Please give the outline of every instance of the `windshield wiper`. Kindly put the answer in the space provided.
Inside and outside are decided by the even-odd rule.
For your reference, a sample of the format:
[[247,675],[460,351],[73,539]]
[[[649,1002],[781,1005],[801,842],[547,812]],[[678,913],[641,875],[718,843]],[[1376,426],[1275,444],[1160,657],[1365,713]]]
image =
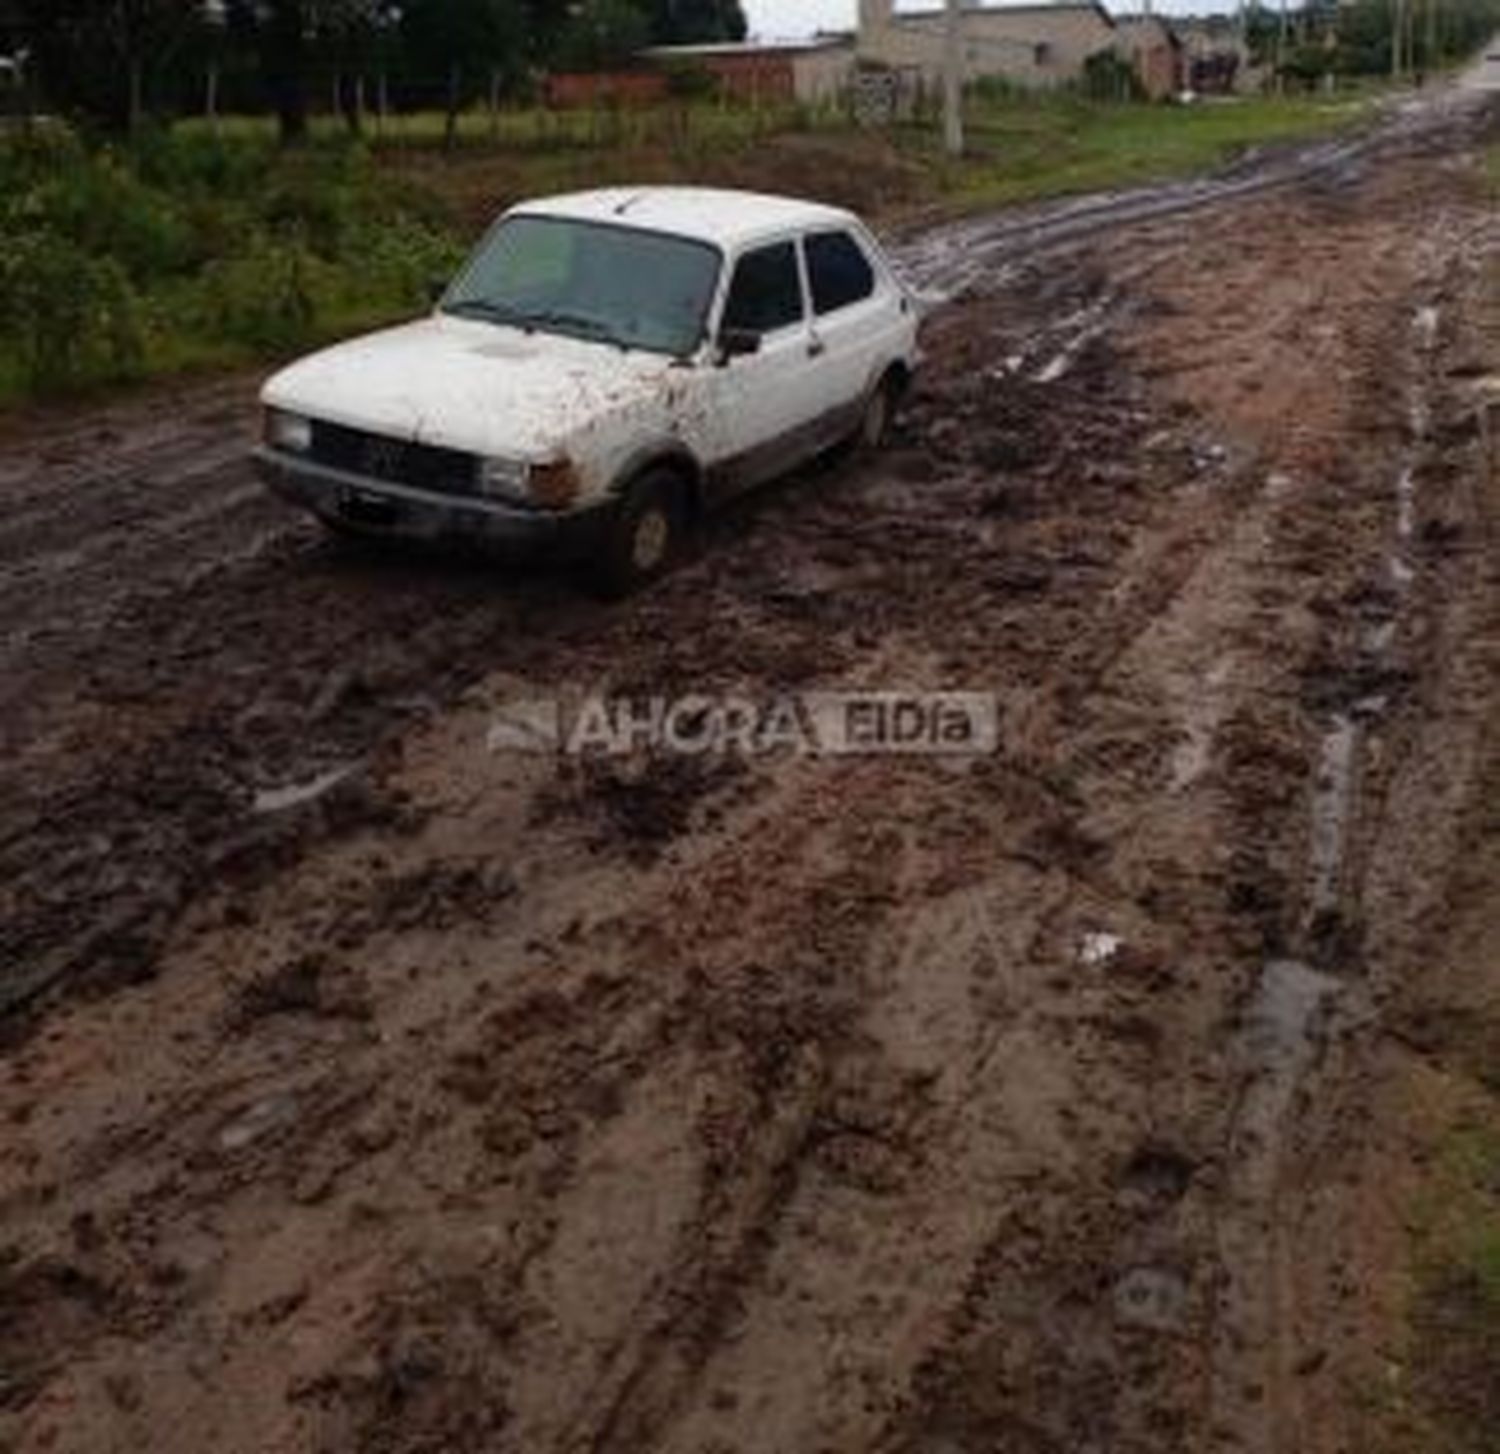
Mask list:
[[560,310],[549,310],[530,315],[531,322],[543,327],[552,327],[578,332],[592,339],[611,344],[627,351],[632,346],[601,320],[583,315]]
[[532,315],[507,305],[489,300],[476,298],[459,300],[444,306],[443,312],[459,316],[473,317],[503,325],[517,327],[529,332],[535,330],[538,320]]

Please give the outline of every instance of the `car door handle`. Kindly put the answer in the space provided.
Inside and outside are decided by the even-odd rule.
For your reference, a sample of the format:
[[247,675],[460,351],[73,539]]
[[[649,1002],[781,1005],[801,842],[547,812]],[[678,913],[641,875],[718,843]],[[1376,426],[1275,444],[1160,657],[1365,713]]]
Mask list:
[[827,345],[820,339],[814,338],[809,343],[807,347],[807,352],[809,357],[814,358],[820,357],[826,353]]

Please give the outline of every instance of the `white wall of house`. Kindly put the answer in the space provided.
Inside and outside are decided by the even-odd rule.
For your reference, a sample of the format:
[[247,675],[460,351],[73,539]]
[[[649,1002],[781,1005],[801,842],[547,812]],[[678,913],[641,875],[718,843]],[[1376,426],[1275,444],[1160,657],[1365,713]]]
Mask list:
[[[1104,10],[1086,2],[967,8],[961,13],[964,67],[967,78],[1000,77],[1028,86],[1050,86],[1080,79],[1087,57],[1116,45],[1116,30]],[[896,13],[893,0],[861,0],[858,48],[861,60],[892,67],[919,70],[926,82],[935,84],[941,74],[946,19],[942,9]]]

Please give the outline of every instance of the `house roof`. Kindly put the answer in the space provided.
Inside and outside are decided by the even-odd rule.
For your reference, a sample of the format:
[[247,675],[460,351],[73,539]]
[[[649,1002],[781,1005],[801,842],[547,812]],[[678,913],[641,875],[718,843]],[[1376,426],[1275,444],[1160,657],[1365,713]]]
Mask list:
[[824,35],[803,39],[772,40],[655,46],[646,49],[642,54],[662,59],[736,57],[764,54],[773,55],[792,55],[853,46],[852,37],[843,35]]
[[522,204],[514,210],[519,214],[589,221],[647,229],[722,245],[735,245],[753,238],[798,227],[848,225],[850,214],[828,206],[785,197],[723,189],[693,187],[625,186],[563,195]]
[[1119,14],[1114,17],[1114,22],[1117,28],[1125,32],[1136,31],[1157,30],[1165,40],[1174,45],[1180,45],[1181,41],[1173,27],[1164,17],[1154,14],[1138,13],[1136,14]]
[[[1027,0],[1027,3],[1001,4],[966,3],[961,10],[961,18],[967,19],[972,16],[1020,15],[1052,12],[1093,11],[1108,25],[1114,25],[1112,17],[1099,0]],[[943,8],[911,11],[896,11],[891,18],[897,26],[910,21],[945,20],[947,12]]]

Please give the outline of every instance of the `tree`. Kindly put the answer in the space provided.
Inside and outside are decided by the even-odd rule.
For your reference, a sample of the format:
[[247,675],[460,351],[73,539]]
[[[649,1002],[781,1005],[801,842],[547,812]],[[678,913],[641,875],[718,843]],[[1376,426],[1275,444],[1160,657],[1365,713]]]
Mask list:
[[30,65],[53,104],[117,130],[137,128],[145,113],[148,72],[167,70],[189,38],[206,23],[203,0],[14,0],[11,17],[20,45],[30,53]]
[[460,109],[496,71],[512,83],[524,69],[527,48],[525,40],[526,10],[515,0],[409,0],[401,15],[401,40],[407,64],[423,77],[442,77],[445,90],[445,144],[451,148],[456,139],[457,119]]
[[640,51],[650,43],[651,33],[646,16],[633,0],[584,0],[561,38],[558,59],[565,68],[580,71],[602,71],[629,65]]
[[651,41],[656,44],[696,44],[741,41],[747,34],[748,26],[740,0],[650,0],[649,13]]
[[307,0],[236,0],[242,23],[252,29],[259,54],[261,71],[278,121],[281,140],[285,146],[305,140],[308,128],[308,108],[306,88],[306,63],[311,15]]

